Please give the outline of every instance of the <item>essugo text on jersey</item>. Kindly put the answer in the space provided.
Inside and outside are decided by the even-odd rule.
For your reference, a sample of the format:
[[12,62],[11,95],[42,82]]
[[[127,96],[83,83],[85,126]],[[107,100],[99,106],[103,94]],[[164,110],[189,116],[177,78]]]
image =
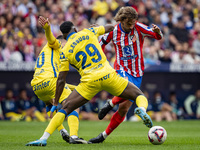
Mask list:
[[87,40],[89,40],[89,36],[84,36],[80,37],[74,42],[69,46],[73,49],[68,50],[70,51],[68,52],[73,53],[73,50],[76,46],[78,44],[82,41]]

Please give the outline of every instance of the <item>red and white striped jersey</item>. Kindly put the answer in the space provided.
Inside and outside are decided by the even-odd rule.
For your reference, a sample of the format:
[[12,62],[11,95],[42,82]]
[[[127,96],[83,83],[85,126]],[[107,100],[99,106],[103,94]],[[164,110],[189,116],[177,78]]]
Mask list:
[[150,37],[158,40],[162,38],[162,33],[158,34],[160,33],[153,32],[151,28],[137,21],[134,27],[131,32],[128,33],[123,31],[123,30],[120,23],[115,26],[114,30],[104,35],[100,41],[100,46],[101,44],[103,51],[104,49],[106,44],[108,44],[112,39],[113,44],[115,48],[116,55],[116,59],[114,65],[115,70],[122,70],[127,72],[133,76],[135,77],[139,77],[143,75],[144,69],[144,60],[142,52],[144,40],[145,37]]

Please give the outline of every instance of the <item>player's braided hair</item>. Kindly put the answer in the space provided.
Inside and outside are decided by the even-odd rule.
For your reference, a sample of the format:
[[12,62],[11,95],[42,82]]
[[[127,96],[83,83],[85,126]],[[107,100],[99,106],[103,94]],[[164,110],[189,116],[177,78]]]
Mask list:
[[128,18],[129,19],[138,19],[138,14],[134,8],[129,6],[125,7],[121,7],[120,9],[117,13],[114,18],[115,21],[122,21]]
[[68,33],[69,33],[72,28],[74,25],[71,21],[66,21],[60,25],[60,29],[63,34]]

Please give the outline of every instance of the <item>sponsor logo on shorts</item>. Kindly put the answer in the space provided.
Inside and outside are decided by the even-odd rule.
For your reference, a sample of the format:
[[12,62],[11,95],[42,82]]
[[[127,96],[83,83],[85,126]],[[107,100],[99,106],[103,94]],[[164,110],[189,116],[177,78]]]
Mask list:
[[102,77],[102,78],[95,80],[94,82],[106,80],[106,79],[110,78],[110,73],[108,74],[107,75]]
[[33,87],[33,91],[41,90],[50,85],[49,84],[50,81],[46,81],[48,82],[43,82],[40,84],[34,85]]

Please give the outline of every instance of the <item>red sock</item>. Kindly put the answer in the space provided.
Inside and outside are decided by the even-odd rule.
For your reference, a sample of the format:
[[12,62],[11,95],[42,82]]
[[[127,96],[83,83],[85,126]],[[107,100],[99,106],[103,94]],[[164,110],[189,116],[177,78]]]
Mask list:
[[125,117],[124,115],[123,117],[119,115],[118,111],[116,112],[115,112],[111,119],[111,120],[105,131],[108,136],[117,126],[118,128],[118,125],[122,122],[124,122],[122,121],[126,118]]
[[115,105],[125,101],[125,99],[118,97],[115,96],[112,100],[112,103]]

